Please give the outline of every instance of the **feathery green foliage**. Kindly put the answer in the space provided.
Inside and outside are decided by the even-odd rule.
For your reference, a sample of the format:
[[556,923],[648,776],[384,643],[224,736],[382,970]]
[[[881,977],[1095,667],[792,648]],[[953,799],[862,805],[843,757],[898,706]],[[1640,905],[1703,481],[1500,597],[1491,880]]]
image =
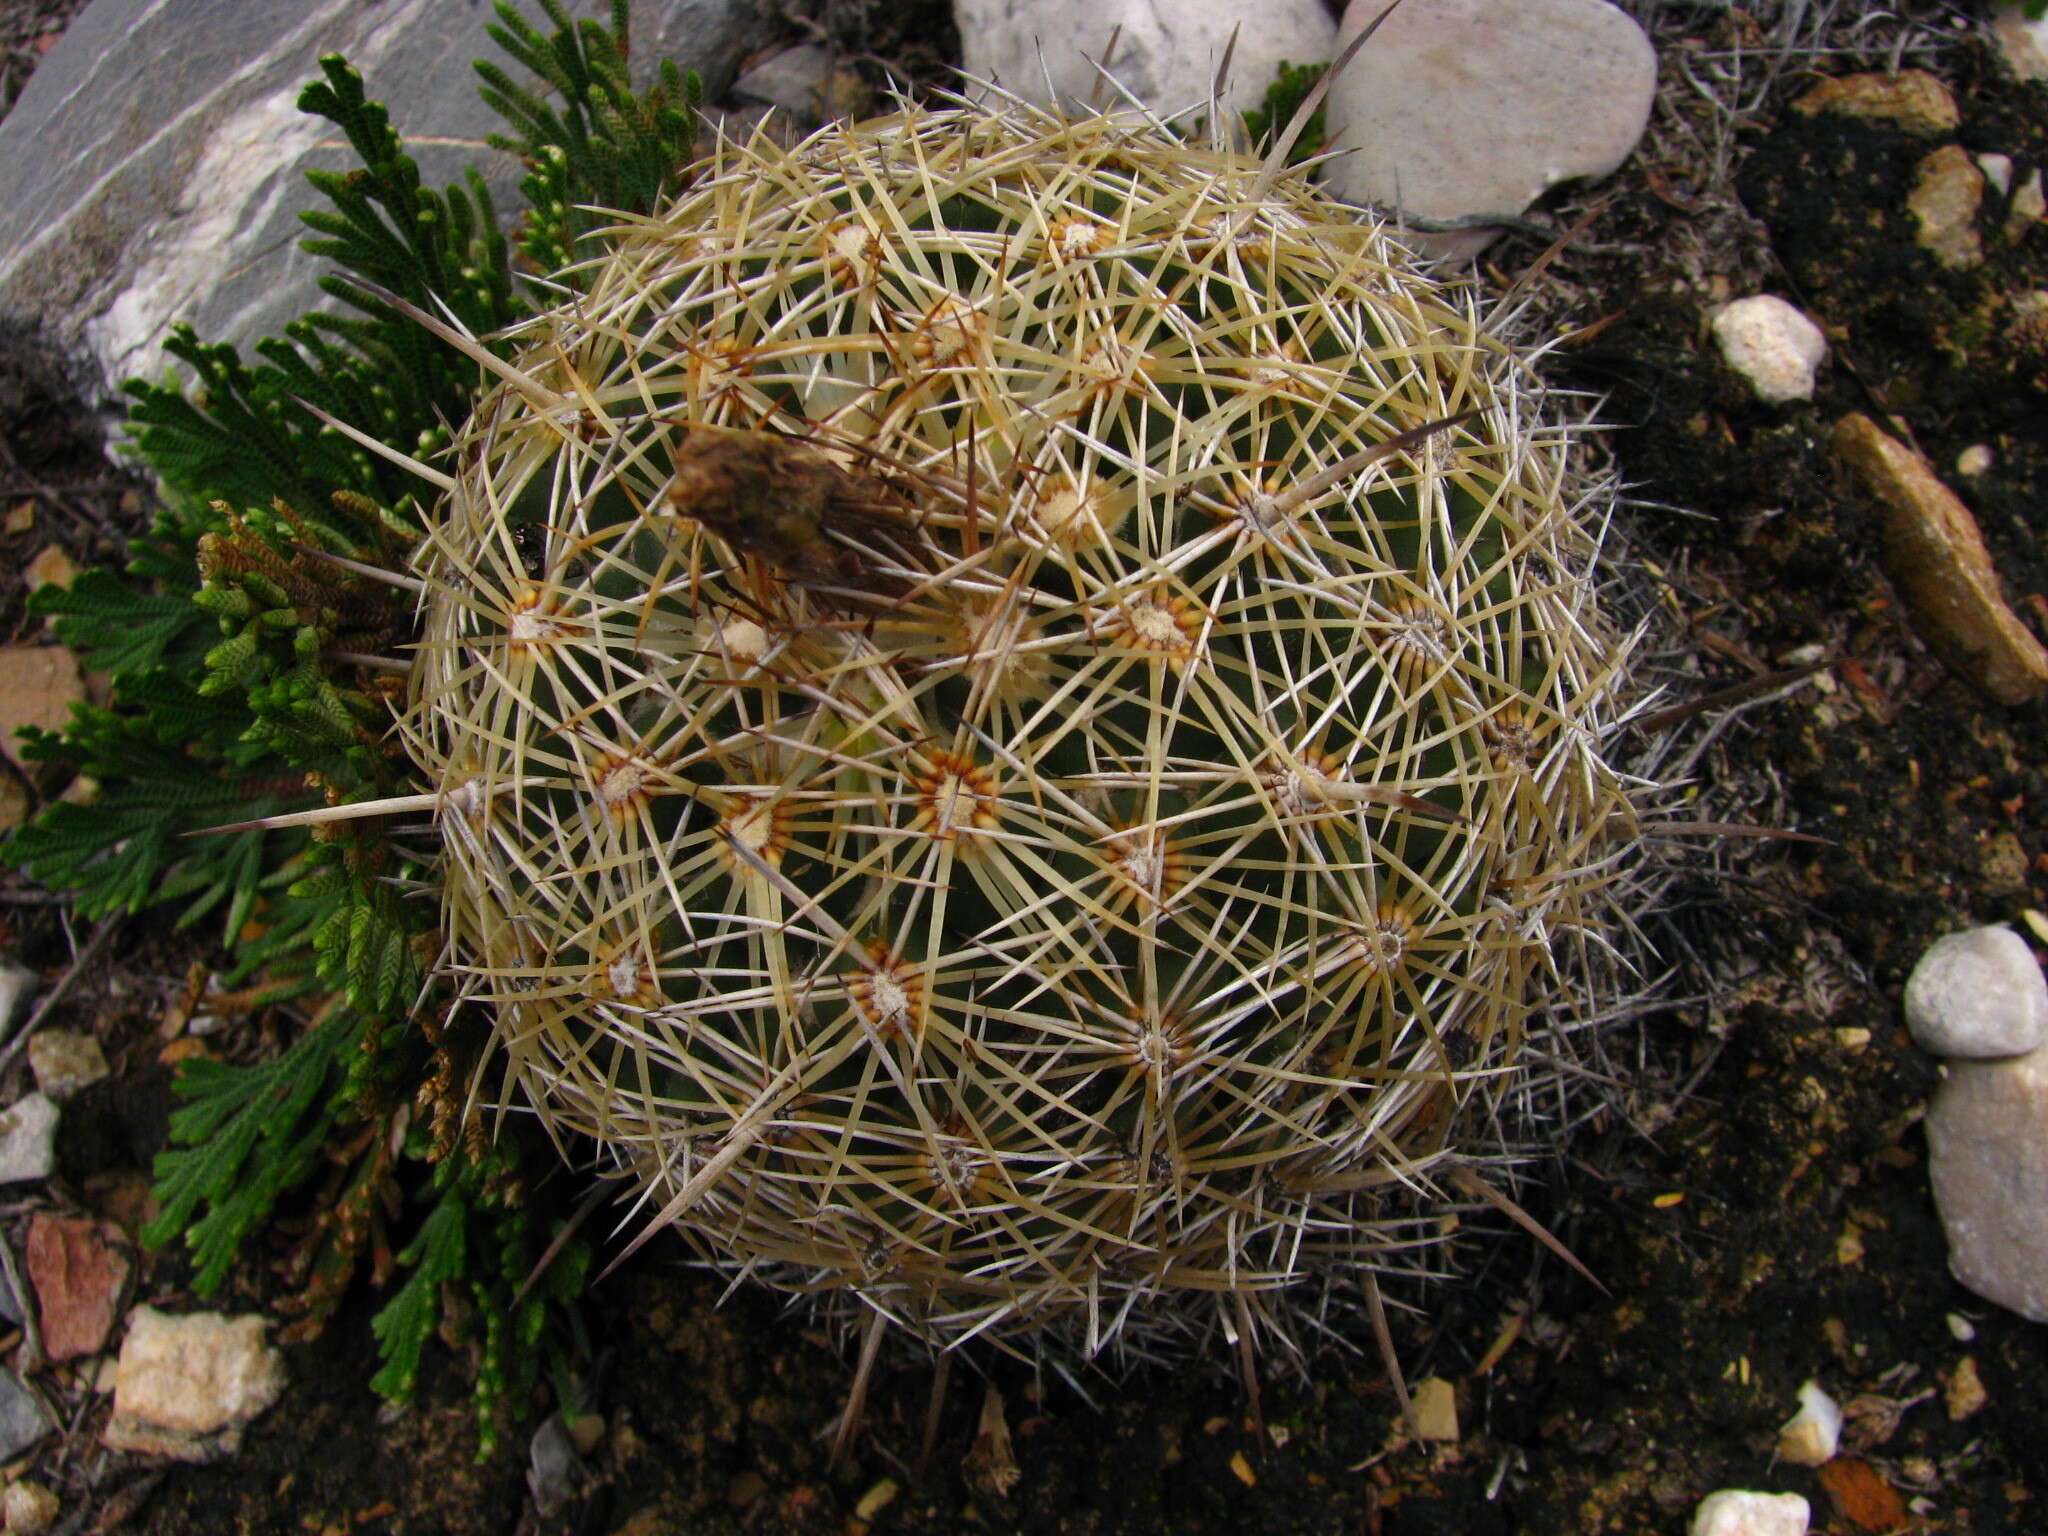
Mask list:
[[[445,1039],[401,1026],[420,1001],[434,909],[421,857],[375,822],[192,834],[282,812],[404,794],[415,772],[388,740],[390,693],[412,624],[411,595],[374,575],[402,569],[423,522],[416,478],[325,423],[323,411],[409,456],[433,456],[468,412],[482,373],[472,358],[428,333],[354,278],[452,321],[484,342],[531,311],[518,257],[545,273],[582,250],[596,221],[586,204],[644,213],[683,176],[691,151],[697,82],[668,65],[651,91],[635,94],[628,78],[625,4],[605,27],[544,0],[553,33],[540,32],[504,3],[490,32],[539,91],[482,62],[483,93],[511,130],[490,141],[525,160],[532,207],[512,239],[473,169],[459,185],[433,190],[354,68],[329,56],[299,106],[339,127],[360,167],[308,175],[329,206],[307,214],[307,249],[338,267],[321,285],[350,312],[308,315],[255,347],[255,362],[180,327],[165,344],[183,382],[130,381],[130,445],[162,481],[167,507],[131,546],[125,572],[88,571],[67,590],[46,586],[31,603],[113,688],[109,707],[81,707],[63,734],[36,736],[26,755],[102,786],[91,806],[57,803],[7,841],[4,856],[96,916],[168,903],[183,925],[218,917],[226,959],[217,982],[247,1004],[322,997],[314,1022],[275,1060],[245,1065],[199,1061],[184,1069],[150,1242],[184,1239],[209,1294],[277,1205],[337,1157],[350,1169],[295,1267],[306,1279],[301,1332],[319,1326],[366,1257],[373,1273],[411,1271],[378,1320],[381,1391],[407,1396],[451,1285],[463,1290],[483,1346],[477,1393],[485,1410],[530,1386],[547,1309],[573,1293],[588,1255],[574,1243],[515,1307],[547,1235],[518,1199],[517,1148],[459,1132],[463,1066]],[[378,1230],[402,1158],[432,1164],[430,1214],[393,1258]],[[398,1125],[418,1094],[432,1107],[432,1130]]]
[[[1250,143],[1259,153],[1269,149],[1276,135],[1285,129],[1328,68],[1327,64],[1295,65],[1282,59],[1276,80],[1266,89],[1261,106],[1243,114]],[[1321,152],[1327,141],[1327,108],[1318,108],[1289,152],[1290,163],[1308,160]]]

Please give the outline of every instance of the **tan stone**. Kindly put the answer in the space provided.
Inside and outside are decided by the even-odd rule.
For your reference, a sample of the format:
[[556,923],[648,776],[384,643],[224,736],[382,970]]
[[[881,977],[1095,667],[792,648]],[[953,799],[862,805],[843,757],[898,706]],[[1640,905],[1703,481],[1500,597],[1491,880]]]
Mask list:
[[1989,1403],[1989,1397],[1973,1356],[1965,1355],[1957,1364],[1944,1389],[1944,1401],[1948,1416],[1953,1421],[1959,1422],[1974,1415]]
[[28,796],[18,780],[10,773],[0,771],[0,833],[8,832],[22,824],[26,819],[29,807]]
[[1922,70],[1906,69],[1895,74],[1867,73],[1824,79],[1793,102],[1795,109],[1810,115],[1825,111],[1892,122],[1910,132],[1932,135],[1956,131],[1961,120],[1953,94],[1939,78]]
[[1917,240],[1948,268],[1963,269],[1977,265],[1983,260],[1982,242],[1974,223],[1986,189],[1983,171],[1960,145],[1947,145],[1924,158],[1918,168],[1915,185],[1907,205],[1919,225]]
[[1884,554],[1887,571],[1905,596],[1918,631],[1954,671],[2002,703],[2024,704],[2048,688],[2048,652],[2008,606],[1976,520],[1921,457],[1861,414],[1850,414],[1836,426],[1832,448],[1884,507]]
[[47,546],[24,567],[22,574],[25,585],[32,591],[46,585],[53,585],[68,589],[77,576],[76,566],[60,545],[52,544]]
[[29,1041],[28,1054],[38,1090],[54,1101],[63,1103],[85,1087],[106,1077],[110,1070],[102,1048],[94,1037],[71,1031],[49,1029],[40,1031]]
[[19,764],[21,760],[15,733],[22,726],[34,726],[53,731],[62,729],[69,720],[71,704],[84,701],[87,693],[77,660],[66,648],[51,646],[0,646],[0,745]]
[[2023,80],[2048,80],[2048,19],[2031,19],[2022,0],[2006,0],[1998,8],[1992,20],[1993,32],[2010,68]]
[[263,1340],[267,1321],[253,1314],[230,1318],[218,1314],[168,1315],[140,1305],[130,1315],[129,1330],[120,1352],[112,1415],[101,1438],[106,1446],[204,1462],[235,1451],[246,1424],[266,1410],[281,1394],[285,1380],[281,1356]]
[[1431,1376],[1416,1383],[1412,1392],[1412,1404],[1416,1435],[1423,1440],[1439,1442],[1455,1442],[1460,1437],[1454,1385],[1443,1377]]

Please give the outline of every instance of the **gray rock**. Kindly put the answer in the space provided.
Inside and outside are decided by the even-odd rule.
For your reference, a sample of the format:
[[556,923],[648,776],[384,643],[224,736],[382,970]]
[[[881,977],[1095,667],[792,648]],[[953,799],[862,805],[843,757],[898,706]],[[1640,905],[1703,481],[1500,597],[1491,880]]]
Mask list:
[[964,72],[1037,104],[1077,112],[1121,106],[1126,98],[1103,80],[1097,65],[1105,63],[1124,89],[1161,116],[1206,112],[1217,66],[1231,49],[1224,102],[1237,113],[1259,105],[1283,61],[1302,66],[1331,58],[1336,29],[1320,0],[1179,0],[1168,6],[1153,0],[954,0],[954,15],[961,34]]
[[1911,1035],[1921,1048],[1936,1056],[1977,1059],[2018,1056],[2048,1043],[2048,983],[2025,940],[2004,926],[1986,926],[1946,936],[1928,948],[1910,975],[1905,992],[1905,1013]]
[[805,43],[778,51],[747,69],[733,81],[731,93],[737,101],[774,108],[807,130],[833,117],[859,117],[869,108],[869,92],[857,73],[839,61],[831,50],[821,45]]
[[[430,187],[454,181],[472,161],[484,169],[502,211],[514,205],[521,168],[481,142],[502,123],[478,100],[472,60],[502,56],[484,33],[492,7],[435,0],[180,0],[93,0],[46,57],[0,130],[0,313],[42,321],[60,345],[83,349],[107,383],[160,372],[162,340],[172,320],[189,320],[205,338],[248,344],[322,301],[314,284],[323,264],[297,249],[300,211],[320,203],[302,177],[306,168],[347,169],[353,163],[333,126],[297,112],[296,99],[324,53],[340,51],[363,71],[370,97],[387,102]],[[709,91],[723,90],[740,55],[764,40],[767,8],[760,0],[642,0],[635,8],[635,66],[650,73],[664,55],[701,70]]]
[[[1383,205],[1432,222],[1521,213],[1542,191],[1569,178],[1606,175],[1625,161],[1647,123],[1658,73],[1654,48],[1638,24],[1606,0],[1404,0],[1334,81],[1328,99],[1331,147],[1352,150],[1324,169],[1324,182],[1345,199]],[[1495,234],[1490,229],[1419,238],[1422,248],[1447,257],[1475,255]],[[1339,51],[1388,8],[1391,0],[1353,0],[1339,33]]]
[[2033,1321],[2048,1322],[2048,1046],[2024,1056],[1995,1061],[1952,1060],[1926,1116],[1932,1189],[1948,1240],[1951,1273],[1970,1290]]
[[20,1454],[49,1431],[52,1425],[40,1402],[11,1371],[0,1370],[0,1460],[10,1460]]
[[45,1178],[55,1170],[54,1144],[59,1114],[58,1106],[41,1093],[29,1093],[0,1115],[0,1185]]

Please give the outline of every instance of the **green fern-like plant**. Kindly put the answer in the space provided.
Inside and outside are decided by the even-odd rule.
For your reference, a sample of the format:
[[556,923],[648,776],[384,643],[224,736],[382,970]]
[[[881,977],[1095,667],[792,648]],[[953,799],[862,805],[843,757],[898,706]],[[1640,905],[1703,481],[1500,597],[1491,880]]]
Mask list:
[[[185,379],[129,382],[129,444],[163,485],[165,505],[119,572],[93,571],[31,599],[62,640],[112,681],[109,705],[79,707],[66,731],[29,740],[27,757],[102,786],[91,806],[56,803],[5,843],[4,857],[98,917],[164,906],[185,926],[217,918],[224,961],[215,982],[243,1006],[299,1001],[315,1019],[273,1060],[189,1063],[157,1181],[163,1211],[146,1238],[189,1248],[199,1292],[212,1295],[278,1206],[339,1166],[299,1258],[301,1334],[318,1327],[358,1271],[404,1277],[376,1321],[379,1391],[407,1398],[449,1296],[461,1296],[480,1345],[477,1391],[489,1450],[494,1406],[531,1389],[548,1312],[575,1293],[588,1255],[572,1242],[534,1285],[531,1271],[554,1232],[523,1206],[517,1142],[461,1133],[462,1053],[436,1031],[401,1027],[419,1006],[434,914],[423,863],[385,821],[325,825],[303,813],[406,792],[416,773],[387,741],[394,661],[411,627],[411,595],[377,574],[402,567],[423,523],[413,480],[360,441],[367,434],[402,454],[431,456],[470,409],[478,365],[401,313],[417,305],[487,338],[529,315],[533,300],[519,267],[549,272],[584,251],[597,224],[591,205],[644,213],[686,174],[699,87],[670,65],[648,93],[631,89],[624,0],[603,25],[544,0],[549,33],[501,3],[491,35],[542,88],[528,91],[496,64],[478,64],[484,97],[508,122],[491,143],[522,157],[530,209],[508,232],[480,175],[433,190],[354,68],[330,56],[298,104],[341,130],[360,164],[350,173],[309,172],[328,206],[307,214],[307,250],[336,264],[322,285],[348,312],[308,315],[244,356],[180,327],[166,343]],[[380,1230],[390,1191],[414,1187],[420,1214],[395,1241]]]

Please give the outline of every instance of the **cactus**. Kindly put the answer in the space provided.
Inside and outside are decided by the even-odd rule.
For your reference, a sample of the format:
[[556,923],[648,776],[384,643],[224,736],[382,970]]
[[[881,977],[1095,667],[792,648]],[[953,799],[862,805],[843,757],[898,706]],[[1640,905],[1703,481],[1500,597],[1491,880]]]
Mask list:
[[1125,118],[1065,122],[1013,105],[910,113],[781,147],[731,144],[665,212],[622,221],[561,308],[532,322],[463,432],[415,570],[428,592],[404,735],[433,786],[444,853],[444,974],[491,1021],[509,1084],[557,1138],[589,1137],[706,1259],[797,1290],[848,1296],[939,1344],[1054,1328],[1091,1352],[1140,1321],[1187,1320],[1219,1302],[1270,1323],[1270,1295],[1304,1276],[1427,1265],[1454,1172],[1500,1155],[1488,1123],[1520,1078],[1530,1013],[1582,971],[1625,881],[1635,802],[1603,758],[1626,654],[1592,598],[1595,531],[1525,365],[1383,237],[1289,172]]

